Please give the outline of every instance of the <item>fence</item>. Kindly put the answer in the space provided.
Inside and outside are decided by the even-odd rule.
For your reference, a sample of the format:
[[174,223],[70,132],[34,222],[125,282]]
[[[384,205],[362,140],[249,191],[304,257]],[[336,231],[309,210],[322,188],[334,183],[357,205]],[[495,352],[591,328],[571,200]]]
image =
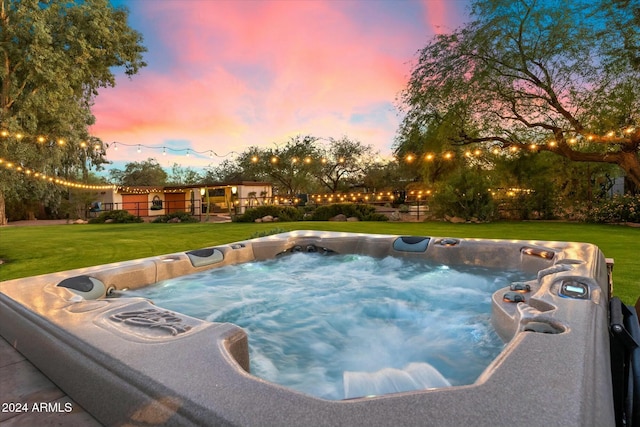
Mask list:
[[131,214],[140,217],[152,217],[164,215],[182,211],[200,219],[208,215],[217,214],[231,214],[236,215],[244,212],[245,209],[254,207],[260,204],[253,196],[249,198],[234,198],[233,203],[215,203],[211,202],[208,204],[199,199],[191,200],[182,200],[172,201],[170,200],[138,202],[134,201],[129,201],[117,203],[105,203],[97,202],[85,207],[85,217],[89,218],[98,216],[103,212],[118,210],[126,210]]

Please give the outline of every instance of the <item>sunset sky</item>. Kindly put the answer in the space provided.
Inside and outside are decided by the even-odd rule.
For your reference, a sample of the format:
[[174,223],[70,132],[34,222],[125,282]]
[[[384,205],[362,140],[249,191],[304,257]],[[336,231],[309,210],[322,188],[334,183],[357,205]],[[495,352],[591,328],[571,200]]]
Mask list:
[[[116,5],[125,5],[130,11],[130,25],[143,35],[148,66],[130,80],[119,69],[116,88],[102,89],[92,109],[97,121],[91,133],[111,145],[106,154],[114,167],[123,168],[126,162],[156,158],[164,167],[177,163],[197,169],[227,159],[232,151],[241,152],[251,145],[274,147],[297,135],[310,135],[325,138],[345,136],[373,146],[384,156],[389,156],[401,117],[396,107],[398,94],[405,86],[417,53],[436,33],[452,31],[467,19],[467,0],[111,0]],[[196,155],[195,151],[210,151],[217,153],[212,160],[208,154]],[[162,156],[162,148],[151,149],[144,146],[166,147],[167,156]]]

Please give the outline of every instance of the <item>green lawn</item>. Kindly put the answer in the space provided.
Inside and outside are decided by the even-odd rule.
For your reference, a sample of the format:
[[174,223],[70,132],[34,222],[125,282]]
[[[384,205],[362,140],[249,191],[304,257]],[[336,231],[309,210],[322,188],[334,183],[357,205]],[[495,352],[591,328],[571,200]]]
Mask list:
[[589,242],[598,245],[606,256],[615,259],[614,278],[614,293],[628,304],[634,304],[640,295],[640,264],[638,260],[640,245],[640,229],[623,226],[546,222],[498,222],[486,224],[455,224],[436,222],[419,223],[365,222],[352,223],[324,222],[270,223],[272,224],[212,223],[180,224],[115,224],[8,227],[0,228],[0,257],[4,262],[0,267],[0,280],[5,280],[94,265],[175,252],[247,239],[255,232],[277,228],[286,230],[309,229],[370,233],[480,238],[571,241]]

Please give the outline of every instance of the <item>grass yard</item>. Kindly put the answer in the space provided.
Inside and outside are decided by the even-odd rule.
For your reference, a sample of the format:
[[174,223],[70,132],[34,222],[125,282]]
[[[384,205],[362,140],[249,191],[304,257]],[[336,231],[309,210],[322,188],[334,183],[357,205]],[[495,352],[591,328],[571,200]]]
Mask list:
[[247,239],[257,232],[271,230],[275,228],[287,230],[306,229],[385,234],[418,235],[446,237],[488,238],[536,240],[577,241],[597,244],[607,257],[615,259],[614,278],[614,293],[627,304],[634,304],[640,295],[640,264],[638,260],[640,245],[640,229],[625,226],[546,222],[499,222],[484,224],[455,224],[436,222],[417,223],[373,222],[293,222],[256,224],[230,223],[156,224],[145,223],[134,224],[58,225],[54,226],[8,227],[0,228],[0,257],[4,262],[0,267],[0,281],[107,263],[182,251]]

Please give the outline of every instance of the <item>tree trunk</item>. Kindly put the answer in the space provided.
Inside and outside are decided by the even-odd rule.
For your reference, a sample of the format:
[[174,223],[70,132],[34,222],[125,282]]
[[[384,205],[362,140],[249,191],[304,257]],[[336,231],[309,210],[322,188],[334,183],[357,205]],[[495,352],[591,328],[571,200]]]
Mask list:
[[637,152],[639,143],[637,139],[632,141],[620,151],[606,154],[587,152],[586,153],[571,149],[566,143],[560,144],[558,148],[545,148],[548,150],[568,158],[573,161],[584,162],[594,162],[616,164],[626,172],[626,180],[632,183],[635,188],[629,189],[634,193],[640,186],[640,158]]
[[7,220],[5,210],[5,201],[4,194],[2,190],[0,190],[0,226],[8,225],[7,224]]
[[632,152],[621,152],[621,159],[619,165],[627,174],[627,179],[633,183],[635,187],[633,190],[637,190],[640,186],[640,159],[636,153]]

